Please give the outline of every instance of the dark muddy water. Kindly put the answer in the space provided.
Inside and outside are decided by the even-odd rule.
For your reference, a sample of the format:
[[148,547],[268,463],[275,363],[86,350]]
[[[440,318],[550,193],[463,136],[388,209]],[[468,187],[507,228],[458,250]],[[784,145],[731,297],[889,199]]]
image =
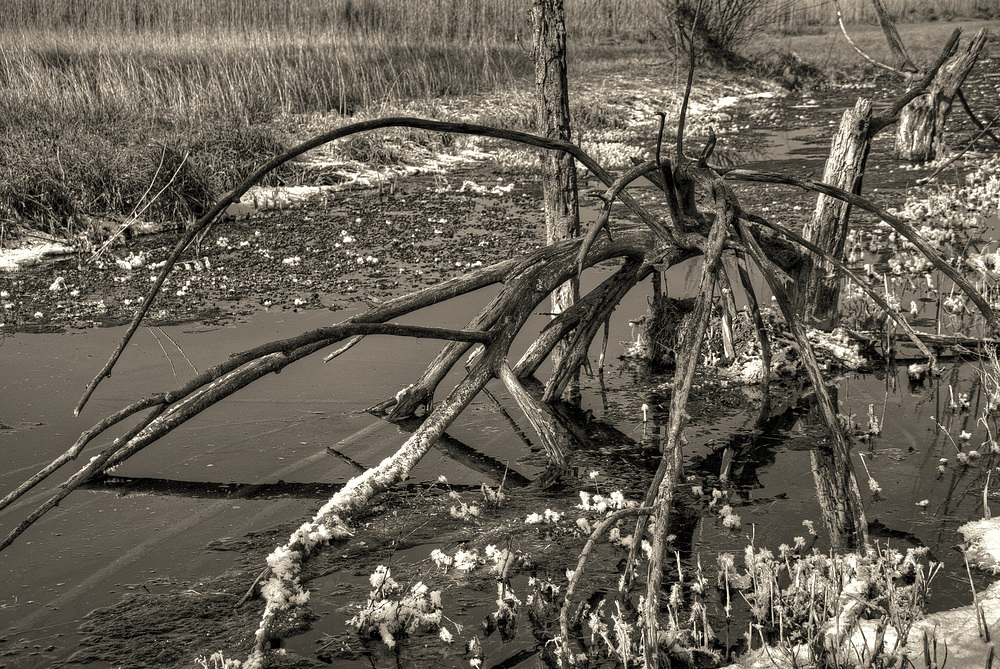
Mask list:
[[[48,666],[71,658],[83,639],[77,628],[88,612],[136,592],[168,592],[224,572],[238,562],[231,553],[207,549],[211,542],[302,519],[350,477],[396,451],[407,432],[362,412],[416,380],[441,345],[432,341],[372,337],[328,365],[316,356],[253,384],[126,462],[105,483],[77,491],[0,554],[0,666]],[[899,548],[922,545],[947,566],[933,584],[932,610],[971,602],[956,527],[983,514],[983,486],[1000,457],[985,445],[999,430],[976,421],[987,399],[976,364],[946,361],[941,375],[912,382],[903,364],[877,373],[844,375],[834,381],[843,413],[866,428],[870,406],[883,425],[880,437],[855,445],[854,458],[874,541]],[[83,428],[142,395],[170,389],[234,351],[344,319],[351,312],[255,310],[223,325],[186,324],[141,330],[80,418],[72,418],[72,408],[123,332],[121,328],[94,328],[51,334],[18,333],[0,340],[0,458],[0,491],[7,492],[68,448]],[[822,433],[794,381],[784,384],[783,399],[766,433],[733,461],[728,484],[718,479],[727,447],[744,443],[759,393],[754,387],[733,391],[725,398],[701,398],[693,410],[685,468],[707,488],[723,488],[743,524],[731,531],[710,511],[699,517],[681,549],[685,562],[713,563],[721,552],[741,553],[749,541],[774,549],[804,534],[803,520],[823,526],[809,453]],[[643,314],[649,290],[646,284],[633,290],[616,314],[605,375],[584,378],[582,409],[636,443],[633,452],[588,457],[567,497],[588,488],[587,469],[620,470],[665,430],[669,377],[649,376],[616,357],[632,334],[626,320]],[[432,483],[443,473],[453,487],[499,484],[506,467],[527,481],[541,472],[538,450],[523,439],[531,430],[511,402],[501,399],[517,429],[491,400],[481,395],[449,432],[452,442],[433,449],[412,474],[409,484]],[[820,175],[834,120],[855,94],[839,92],[780,104],[789,129],[758,133],[753,151],[738,156],[753,167]],[[370,657],[338,656],[334,651],[346,642],[345,623],[363,602],[367,573],[359,568],[314,579],[312,608],[320,616],[309,632],[285,641],[289,650],[353,667],[388,666],[399,660],[373,644]],[[445,587],[446,615],[473,629],[493,608],[494,593],[458,578]],[[512,641],[486,640],[487,665],[534,666],[540,650],[525,624]],[[482,292],[414,315],[406,323],[462,327],[490,297]],[[441,544],[423,539],[392,554],[393,569],[428,579],[428,555]],[[894,190],[913,182],[920,172],[904,171],[873,153],[872,173]],[[4,534],[48,495],[44,485],[0,513]],[[431,638],[411,661],[464,667],[460,650],[440,651]],[[670,271],[671,295],[681,295],[696,275],[696,262]],[[525,552],[550,550],[560,544],[545,537],[521,546]],[[538,314],[515,349],[522,349],[547,318]],[[612,267],[589,272],[585,284],[593,287]],[[530,590],[524,575],[512,581],[522,600]],[[616,555],[594,568],[613,574]],[[949,405],[968,393],[969,408]],[[979,233],[996,243],[995,226]],[[795,205],[775,196],[774,207]],[[868,489],[868,478],[877,482],[878,494]],[[979,451],[965,462],[956,454]],[[539,511],[515,506],[509,513]]]

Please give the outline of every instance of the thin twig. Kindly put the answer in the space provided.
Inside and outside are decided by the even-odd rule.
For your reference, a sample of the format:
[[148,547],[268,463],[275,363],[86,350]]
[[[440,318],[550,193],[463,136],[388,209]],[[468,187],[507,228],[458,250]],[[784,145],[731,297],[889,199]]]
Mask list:
[[270,571],[269,567],[265,566],[245,593],[241,598],[234,606],[234,608],[239,608],[254,596],[257,585],[265,578]]
[[198,374],[198,370],[191,360],[190,360],[181,346],[168,334],[161,329],[163,328],[156,327],[155,329],[159,331],[165,337],[171,342],[196,374]]
[[170,367],[172,376],[176,379],[177,375],[175,367],[172,360],[166,350],[156,333],[152,327],[146,327],[147,331],[154,337]]
[[[127,219],[95,253],[88,259],[92,262],[97,258],[120,236],[137,221],[139,216],[143,214],[152,204],[156,202],[159,198],[174,181],[187,160],[189,153],[185,152],[184,156],[167,183],[156,195],[139,210],[134,209],[129,215]],[[152,187],[162,165],[164,154],[161,153],[160,165],[158,167],[149,186],[139,201],[141,203]]]
[[886,64],[876,61],[863,51],[854,41],[848,33],[845,25],[839,0],[834,0],[836,11],[838,24],[844,37],[851,47],[861,56],[875,66],[888,71],[905,78],[906,73],[901,70],[892,67]]
[[327,363],[345,353],[363,340],[364,335],[358,335],[348,340],[342,347],[324,357],[323,362]]
[[685,160],[683,146],[686,118],[691,94],[696,63],[696,53],[695,34],[702,7],[703,0],[699,0],[696,8],[695,15],[688,38],[689,42],[689,64],[686,84],[678,119],[678,125],[676,143],[676,161],[679,165]]

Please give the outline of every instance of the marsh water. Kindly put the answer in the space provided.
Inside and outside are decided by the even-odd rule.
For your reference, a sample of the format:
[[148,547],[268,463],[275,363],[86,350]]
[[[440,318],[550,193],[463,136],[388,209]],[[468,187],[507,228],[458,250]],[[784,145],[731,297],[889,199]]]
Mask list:
[[[130,459],[105,480],[75,492],[0,554],[0,666],[48,666],[68,660],[95,637],[78,629],[89,613],[133,595],[198,591],[199,584],[238,565],[238,556],[215,548],[261,529],[299,523],[349,478],[393,453],[407,436],[406,430],[363,412],[416,380],[440,347],[437,341],[371,337],[329,364],[313,357],[251,385]],[[912,380],[904,362],[867,373],[846,373],[833,380],[842,413],[866,425],[870,409],[882,423],[879,437],[855,444],[854,465],[863,488],[870,476],[881,487],[878,496],[864,492],[872,540],[898,548],[924,545],[945,568],[932,585],[932,611],[972,601],[956,527],[983,515],[984,485],[999,456],[979,446],[993,437],[977,420],[987,399],[977,361],[943,359],[943,373]],[[0,341],[0,491],[6,493],[68,448],[84,428],[139,397],[177,387],[194,373],[255,345],[341,320],[361,306],[342,309],[262,307],[243,303],[233,317],[141,329],[79,419],[71,409],[124,332],[122,326],[7,333]],[[684,560],[712,564],[721,552],[741,553],[749,541],[774,549],[804,534],[803,520],[823,526],[809,453],[823,434],[804,398],[809,391],[794,380],[782,383],[777,417],[732,464],[725,487],[718,479],[724,451],[747,440],[760,392],[754,387],[733,390],[725,399],[696,398],[685,454],[686,474],[727,490],[743,521],[739,531],[728,530],[710,511],[698,517],[682,550]],[[592,485],[587,472],[619,471],[632,462],[651,461],[666,422],[670,376],[653,375],[618,357],[633,334],[627,320],[643,315],[650,290],[647,283],[633,290],[615,313],[605,370],[583,378],[580,410],[587,420],[605,425],[634,444],[589,454],[575,472],[580,490]],[[481,394],[448,433],[450,441],[433,449],[410,475],[408,486],[430,486],[443,474],[456,491],[536,478],[545,468],[529,426],[498,386],[490,386],[498,401]],[[741,161],[776,171],[821,172],[832,126],[852,94],[841,92],[824,97],[802,96],[781,109],[797,118],[793,130],[762,131]],[[289,650],[331,662],[330,646],[343,643],[346,622],[362,602],[367,576],[358,563],[312,581],[314,621],[309,631],[284,641]],[[417,313],[404,322],[461,328],[491,297],[485,290]],[[446,593],[454,618],[474,627],[493,607],[494,592],[457,582]],[[488,641],[489,665],[511,667],[537,661],[538,644],[524,625],[511,642]],[[873,154],[870,183],[897,193],[923,173],[900,169]],[[51,484],[43,484],[0,513],[4,534],[51,493]],[[392,553],[392,564],[401,571],[424,564],[438,542],[423,540]],[[682,295],[698,265],[693,263],[670,270],[671,295]],[[337,661],[338,666],[388,666],[399,659],[374,649],[368,658]],[[539,312],[514,348],[521,351],[548,318]],[[460,650],[435,657],[438,666],[463,665]],[[585,289],[613,271],[603,266],[585,275]],[[987,242],[998,240],[995,217],[977,236]],[[88,666],[130,665],[82,654]],[[775,195],[774,207],[808,207],[809,196],[799,204]],[[980,456],[962,465],[955,453],[979,450]],[[513,587],[527,590],[526,577],[517,577]],[[319,295],[320,304],[338,298],[332,293]],[[953,401],[967,393],[968,408]],[[636,482],[649,473],[637,465]],[[821,535],[815,547],[828,548]]]

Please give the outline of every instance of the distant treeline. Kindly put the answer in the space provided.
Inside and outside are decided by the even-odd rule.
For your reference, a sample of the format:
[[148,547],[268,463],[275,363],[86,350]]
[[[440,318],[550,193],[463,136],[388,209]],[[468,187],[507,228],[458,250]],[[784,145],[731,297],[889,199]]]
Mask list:
[[[405,40],[420,39],[513,41],[526,38],[531,0],[323,0],[319,1],[265,0],[4,0],[4,11],[0,12],[0,29],[156,32],[182,34],[221,30],[292,32],[304,35],[320,32],[357,35],[368,33],[390,34]],[[694,4],[694,0],[566,0],[568,29],[575,38],[604,39],[655,39],[663,29],[663,18],[676,2]],[[834,23],[837,19],[833,0],[711,0],[707,3],[749,3],[758,6],[763,21],[776,29],[791,32]],[[1000,3],[995,0],[884,0],[893,16],[900,21],[946,20],[953,18],[1000,18]],[[869,0],[840,0],[846,21],[854,23],[874,20]]]

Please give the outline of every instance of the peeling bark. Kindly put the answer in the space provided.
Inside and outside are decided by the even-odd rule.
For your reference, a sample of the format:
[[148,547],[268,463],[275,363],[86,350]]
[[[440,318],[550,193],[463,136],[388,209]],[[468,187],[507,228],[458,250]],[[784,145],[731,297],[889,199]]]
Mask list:
[[940,68],[927,90],[903,109],[896,132],[895,151],[899,158],[913,162],[927,162],[933,160],[945,150],[945,125],[954,100],[962,84],[976,62],[985,44],[987,32],[982,28],[965,47],[956,53]]
[[[859,97],[853,109],[844,112],[838,132],[833,140],[823,176],[823,182],[860,196],[865,166],[870,147],[870,124],[872,116],[871,100]],[[836,327],[839,319],[839,302],[842,278],[833,266],[815,254],[807,254],[794,285],[795,305],[801,318],[810,325],[829,331]],[[843,257],[851,210],[851,204],[820,193],[812,219],[804,226],[803,237],[839,259]]]

